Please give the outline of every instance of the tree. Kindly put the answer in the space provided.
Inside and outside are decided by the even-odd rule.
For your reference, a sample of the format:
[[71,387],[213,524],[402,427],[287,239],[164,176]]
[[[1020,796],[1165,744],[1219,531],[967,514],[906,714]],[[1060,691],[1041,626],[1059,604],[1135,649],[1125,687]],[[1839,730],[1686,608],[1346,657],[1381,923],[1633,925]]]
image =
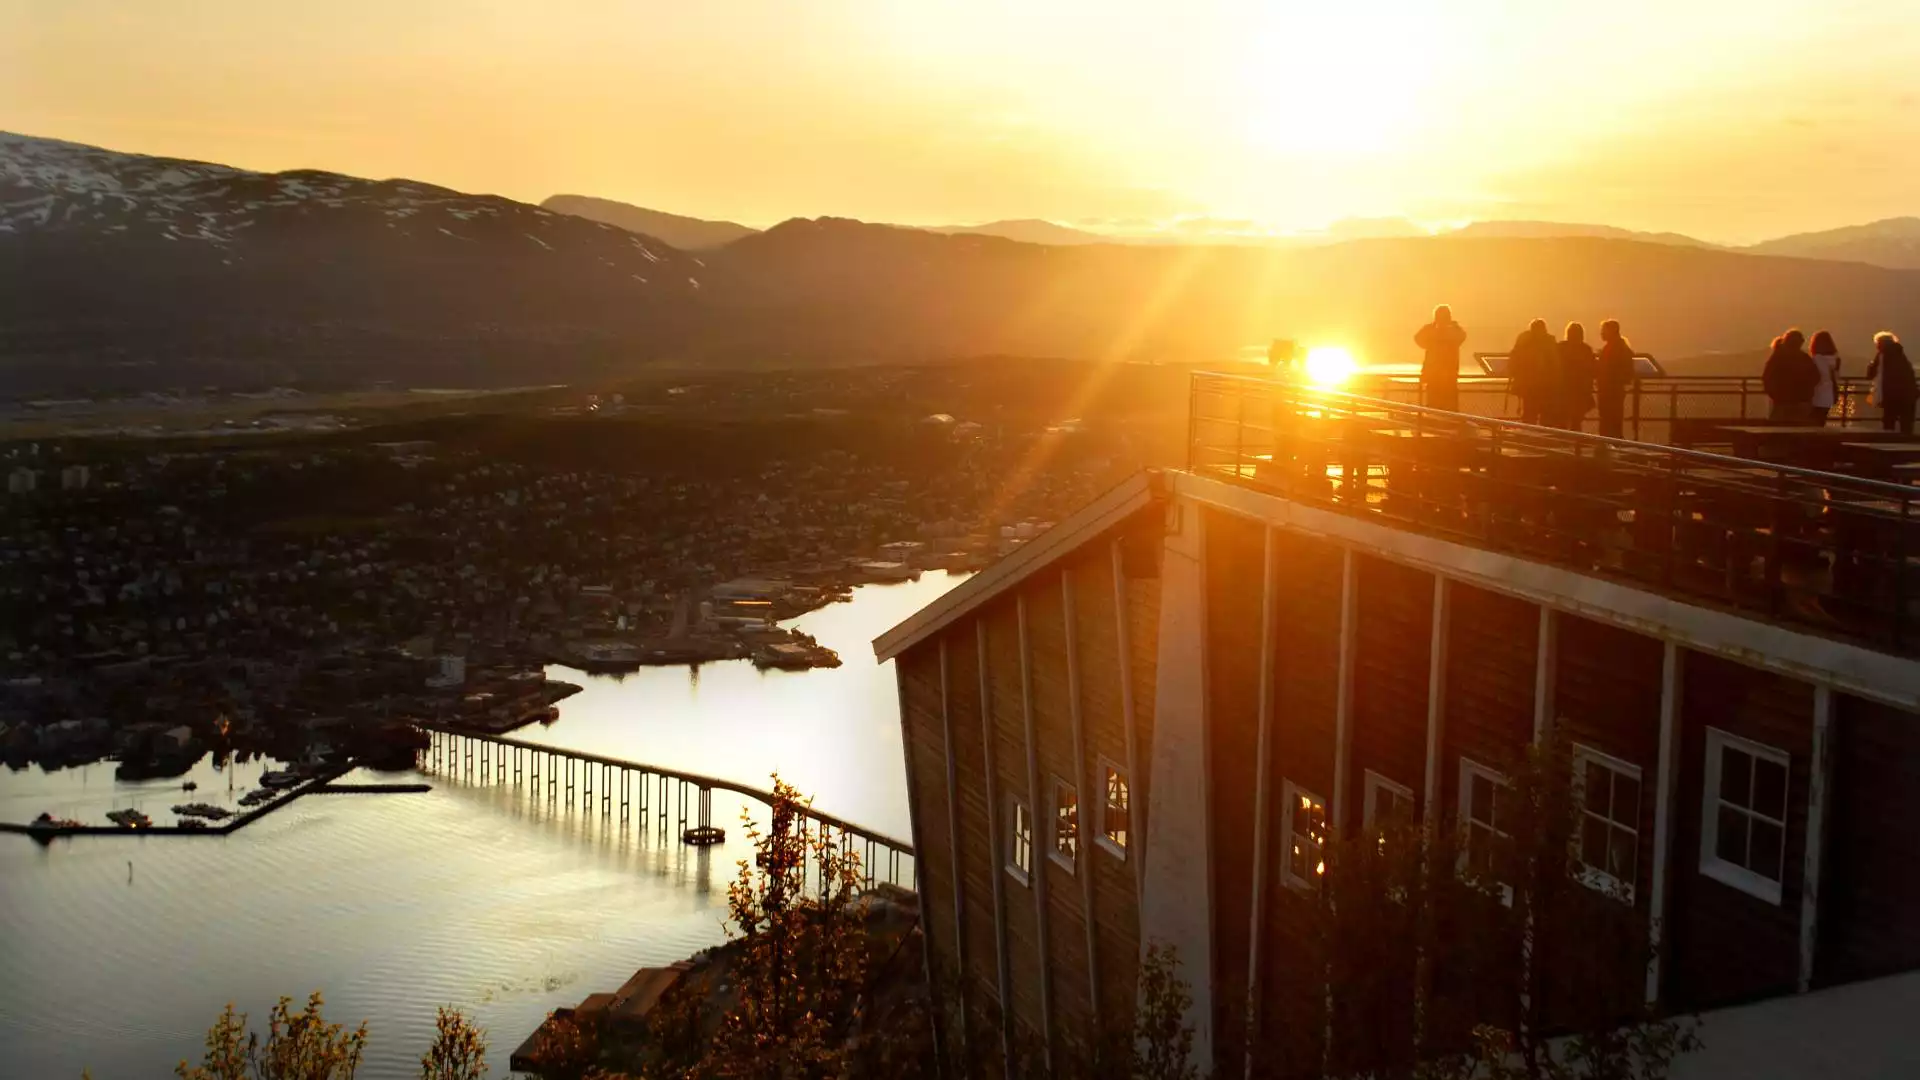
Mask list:
[[435,1040],[421,1060],[421,1080],[484,1080],[487,1075],[485,1032],[457,1009],[442,1007],[437,1009]]
[[1257,1074],[1306,1077],[1367,1075],[1432,1080],[1658,1080],[1676,1057],[1699,1047],[1696,1025],[1659,1016],[1643,998],[1655,931],[1629,901],[1631,885],[1593,872],[1581,855],[1581,794],[1568,743],[1555,738],[1508,765],[1504,783],[1491,783],[1481,792],[1498,810],[1476,804],[1476,824],[1390,822],[1353,834],[1323,837],[1326,864],[1307,890],[1282,890],[1279,918],[1271,918],[1292,975],[1285,986],[1263,987],[1255,1016],[1254,1060]]
[[[806,812],[810,805],[776,775],[769,824],[764,834],[749,819],[746,830],[756,849],[755,859],[742,861],[729,893],[730,933],[740,945],[729,969],[734,995],[694,1072],[701,1075],[788,1080],[837,1077],[847,1064],[846,1038],[854,1023],[868,968],[868,947],[864,914],[853,904],[860,886],[859,859],[822,829],[807,829]],[[808,889],[808,865],[816,871],[816,887]]]
[[322,994],[315,990],[301,1013],[290,1012],[291,998],[282,996],[271,1011],[266,1042],[248,1030],[248,1019],[229,1003],[207,1036],[202,1065],[195,1067],[182,1060],[175,1070],[180,1080],[351,1080],[360,1065],[366,1042],[366,1023],[349,1032],[324,1020]]

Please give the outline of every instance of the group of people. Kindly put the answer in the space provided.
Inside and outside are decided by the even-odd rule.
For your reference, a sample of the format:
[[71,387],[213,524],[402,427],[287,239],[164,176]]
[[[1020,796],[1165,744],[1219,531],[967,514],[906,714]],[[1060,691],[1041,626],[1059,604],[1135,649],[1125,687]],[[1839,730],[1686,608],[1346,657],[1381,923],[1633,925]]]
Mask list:
[[[1507,359],[1508,390],[1519,399],[1521,422],[1577,430],[1588,413],[1598,407],[1600,435],[1623,437],[1626,398],[1637,376],[1635,353],[1617,320],[1606,320],[1599,326],[1599,349],[1587,342],[1585,327],[1580,322],[1570,322],[1557,340],[1543,319],[1535,319],[1516,339]],[[1465,334],[1446,304],[1435,307],[1433,320],[1415,335],[1415,343],[1424,351],[1422,378],[1427,406],[1457,412],[1459,358]]]
[[[1597,407],[1599,435],[1623,437],[1626,399],[1637,377],[1635,354],[1616,319],[1600,324],[1598,350],[1587,342],[1583,324],[1571,321],[1557,341],[1543,320],[1537,319],[1517,337],[1507,359],[1508,391],[1519,398],[1521,422],[1578,431],[1586,415]],[[1839,399],[1841,361],[1833,335],[1822,329],[1810,341],[1797,328],[1775,338],[1761,378],[1770,402],[1770,419],[1792,423],[1823,424]],[[1912,435],[1920,392],[1914,368],[1895,334],[1883,330],[1874,337],[1874,354],[1865,372],[1872,385],[1869,400],[1881,409],[1883,428]],[[1422,381],[1426,406],[1457,412],[1460,351],[1467,335],[1446,304],[1435,307],[1432,321],[1416,332],[1414,343],[1423,350]]]
[[[1773,340],[1761,379],[1770,403],[1770,420],[1823,426],[1839,398],[1841,359],[1833,335],[1824,329],[1815,333],[1810,342],[1800,330],[1792,329]],[[1865,372],[1871,384],[1870,401],[1881,408],[1882,428],[1912,435],[1920,390],[1914,370],[1898,337],[1884,330],[1874,336],[1874,352]]]

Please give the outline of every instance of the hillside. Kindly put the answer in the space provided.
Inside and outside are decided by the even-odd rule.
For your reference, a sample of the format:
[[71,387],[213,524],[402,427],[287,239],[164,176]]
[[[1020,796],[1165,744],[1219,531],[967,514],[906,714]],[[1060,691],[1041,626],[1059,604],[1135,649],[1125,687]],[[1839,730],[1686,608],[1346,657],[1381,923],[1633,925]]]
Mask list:
[[1675,356],[1755,347],[1789,325],[1825,326],[1851,342],[1920,311],[1920,275],[1854,264],[1769,259],[1716,250],[1610,239],[1380,239],[1298,249],[1126,246],[1043,247],[980,236],[946,236],[835,219],[786,222],[713,254],[717,300],[739,312],[722,336],[778,325],[784,352],[797,360],[823,352],[855,351],[877,358],[998,354],[1204,361],[1232,355],[1240,346],[1278,336],[1346,343],[1383,362],[1412,359],[1411,335],[1437,301],[1451,302],[1472,335],[1472,347],[1501,348],[1533,316],[1555,324],[1618,317],[1641,347]]
[[266,174],[217,165],[119,153],[58,141],[0,133],[0,384],[15,391],[75,384],[74,357],[86,357],[83,385],[90,389],[206,382],[312,380],[360,383],[375,379],[475,382],[520,381],[528,370],[574,371],[678,339],[703,269],[696,259],[654,239],[494,196],[471,195],[408,180],[366,180],[312,169]]
[[1613,226],[1520,220],[1476,221],[1443,235],[1459,238],[1482,239],[1522,239],[1589,238],[1632,240],[1681,246],[1710,248],[1718,246],[1681,234],[1668,232],[1658,233],[1642,232]]
[[1894,268],[1920,269],[1920,217],[1900,217],[1854,226],[1778,238],[1744,249],[1756,254],[1853,261]]
[[1620,318],[1636,345],[1668,358],[1751,351],[1788,325],[1832,328],[1852,356],[1882,327],[1920,333],[1920,272],[1612,238],[1386,237],[1298,247],[1144,244],[1041,244],[829,218],[792,220],[694,256],[647,235],[509,200],[401,180],[375,181],[310,170],[272,174],[0,136],[0,397],[202,386],[496,386],[618,378],[654,361],[759,367],[927,361],[992,356],[1216,363],[1275,337],[1347,345],[1375,363],[1415,360],[1410,338],[1436,302],[1451,302],[1478,349],[1504,348],[1525,321]]
[[1055,245],[1073,245],[1129,242],[1126,238],[1108,236],[1081,230],[1038,219],[999,220],[979,225],[928,227],[927,231],[952,235],[972,235],[993,236],[1025,243]]
[[562,194],[549,197],[541,203],[543,209],[573,215],[660,239],[680,249],[690,251],[714,248],[759,231],[730,221],[713,221],[652,210],[613,200],[586,196]]

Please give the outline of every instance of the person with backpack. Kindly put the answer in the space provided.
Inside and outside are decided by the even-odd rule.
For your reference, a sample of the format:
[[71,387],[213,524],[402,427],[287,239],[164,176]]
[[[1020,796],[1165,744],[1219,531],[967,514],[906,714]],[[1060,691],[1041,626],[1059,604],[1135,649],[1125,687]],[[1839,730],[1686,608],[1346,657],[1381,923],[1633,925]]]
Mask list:
[[1509,391],[1520,399],[1520,422],[1528,424],[1543,424],[1552,413],[1551,402],[1554,393],[1553,374],[1556,368],[1557,343],[1543,319],[1536,319],[1516,339],[1508,357],[1507,370]]
[[1442,304],[1435,307],[1432,322],[1422,327],[1414,337],[1415,344],[1423,350],[1422,378],[1425,405],[1430,408],[1458,412],[1458,382],[1460,350],[1466,336],[1463,328],[1454,321],[1449,305]]
[[1821,330],[1814,334],[1810,344],[1810,353],[1819,377],[1810,405],[1811,423],[1823,427],[1838,399],[1838,379],[1841,362],[1833,336],[1829,331]]
[[1584,326],[1578,322],[1569,322],[1557,349],[1555,417],[1551,425],[1579,432],[1586,413],[1593,407],[1596,364],[1595,351],[1584,341]]
[[1892,332],[1883,331],[1874,335],[1875,352],[1866,372],[1872,386],[1872,401],[1882,409],[1882,428],[1887,431],[1897,430],[1908,436],[1914,434],[1916,403],[1920,398],[1920,387],[1916,383],[1915,371],[1898,339]]
[[1597,400],[1599,415],[1599,435],[1615,438],[1624,438],[1624,416],[1626,395],[1637,379],[1636,364],[1631,344],[1624,338],[1618,321],[1610,319],[1601,323],[1600,334],[1603,343],[1596,357]]
[[1791,329],[1773,341],[1763,372],[1763,387],[1770,401],[1769,420],[1792,424],[1807,424],[1812,422],[1812,403],[1819,378],[1818,368],[1804,347],[1807,338],[1799,329]]

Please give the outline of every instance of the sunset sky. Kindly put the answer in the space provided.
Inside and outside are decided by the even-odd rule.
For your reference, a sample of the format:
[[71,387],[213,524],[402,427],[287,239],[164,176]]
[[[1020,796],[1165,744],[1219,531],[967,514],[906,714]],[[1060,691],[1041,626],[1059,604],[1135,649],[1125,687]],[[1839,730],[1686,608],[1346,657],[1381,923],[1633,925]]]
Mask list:
[[1920,13],[1914,0],[1334,0],[1319,3],[1083,0],[327,0],[0,0],[0,129],[269,170],[313,166],[373,177],[400,176],[535,201],[558,191],[598,195],[665,210],[763,225],[791,216],[831,214],[920,225],[1035,217],[1115,228],[1207,228],[1314,229],[1344,217],[1403,215],[1428,223],[1500,217],[1590,221],[1739,242],[1920,211]]

